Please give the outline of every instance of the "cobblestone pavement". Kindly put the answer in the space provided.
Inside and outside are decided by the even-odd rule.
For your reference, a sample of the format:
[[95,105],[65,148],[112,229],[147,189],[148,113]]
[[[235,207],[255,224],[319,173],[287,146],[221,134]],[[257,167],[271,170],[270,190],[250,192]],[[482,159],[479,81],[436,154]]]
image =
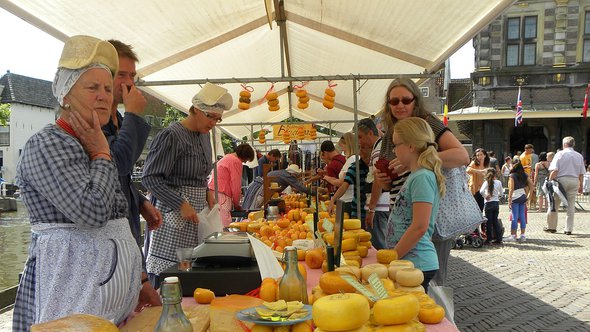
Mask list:
[[[529,213],[529,221],[527,227],[527,241],[523,243],[506,243],[501,246],[485,246],[481,248],[474,248],[468,245],[459,250],[452,250],[449,265],[448,285],[454,289],[455,313],[455,322],[461,332],[480,331],[492,332],[519,331],[590,331],[590,204],[584,202],[583,206],[586,211],[576,212],[574,234],[569,236],[562,233],[562,228],[565,222],[565,212],[560,212],[559,217],[558,232],[553,234],[542,232],[545,225],[545,213]],[[0,331],[10,331],[11,327],[12,311],[0,314]],[[510,228],[507,205],[500,205],[500,216],[504,221],[504,226],[508,233]]]
[[[526,231],[527,239],[525,243],[505,243],[500,246],[485,246],[477,249],[467,245],[461,249],[455,249],[451,251],[447,284],[454,289],[455,313],[455,323],[461,331],[590,331],[590,204],[584,203],[583,207],[586,211],[576,211],[573,235],[562,234],[566,215],[565,211],[560,211],[557,233],[547,233],[543,231],[546,215],[542,213],[530,213]],[[500,205],[500,213],[506,232],[510,232],[510,225],[508,221],[509,211],[507,205]]]

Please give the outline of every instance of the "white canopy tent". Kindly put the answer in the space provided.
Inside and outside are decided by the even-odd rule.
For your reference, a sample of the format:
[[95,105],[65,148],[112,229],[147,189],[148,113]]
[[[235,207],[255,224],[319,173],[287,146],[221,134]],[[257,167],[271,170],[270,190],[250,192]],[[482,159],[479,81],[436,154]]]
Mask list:
[[[58,0],[0,0],[0,6],[60,40],[79,34],[86,34],[106,39],[114,38],[133,45],[140,58],[137,75],[146,83],[141,89],[186,112],[192,97],[199,88],[196,83],[207,81],[222,83],[235,98],[234,109],[225,114],[221,129],[237,138],[248,135],[253,127],[237,124],[279,122],[292,116],[315,123],[347,120],[351,122],[333,124],[333,129],[342,132],[351,129],[356,108],[358,116],[363,117],[379,112],[384,102],[384,94],[392,75],[432,74],[439,69],[447,58],[468,41],[483,27],[513,4],[516,0],[369,0],[365,1],[351,0],[167,0],[86,1]],[[280,78],[312,76],[339,76],[349,79],[336,81],[336,108],[326,110],[321,103],[328,80],[312,81],[306,87],[311,97],[310,107],[305,110],[297,110],[297,100],[290,87],[303,82],[279,81]],[[242,83],[254,87],[252,107],[246,111],[239,110],[237,100]],[[273,83],[279,97],[281,108],[279,112],[270,113],[265,103],[259,103]],[[355,90],[350,75],[391,75],[388,79],[359,80]],[[259,82],[250,82],[251,78],[267,78]],[[189,84],[169,85],[174,80]]]

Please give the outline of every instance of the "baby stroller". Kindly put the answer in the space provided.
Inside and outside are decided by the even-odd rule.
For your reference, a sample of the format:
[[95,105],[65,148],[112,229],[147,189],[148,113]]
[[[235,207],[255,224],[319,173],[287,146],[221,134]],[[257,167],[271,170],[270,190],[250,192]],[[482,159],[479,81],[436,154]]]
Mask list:
[[461,249],[465,245],[471,245],[475,248],[481,248],[486,238],[486,233],[478,227],[472,233],[459,235],[456,239],[454,244],[453,249]]

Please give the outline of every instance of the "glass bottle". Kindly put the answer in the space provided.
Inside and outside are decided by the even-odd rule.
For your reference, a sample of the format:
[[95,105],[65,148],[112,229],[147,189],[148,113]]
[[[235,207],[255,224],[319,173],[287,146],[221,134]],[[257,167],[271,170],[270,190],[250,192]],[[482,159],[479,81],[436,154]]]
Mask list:
[[160,288],[160,294],[163,306],[161,316],[154,331],[157,332],[193,332],[192,325],[185,315],[181,306],[182,294],[178,277],[166,277]]
[[308,304],[308,296],[306,283],[298,268],[297,248],[293,246],[287,246],[284,250],[284,254],[286,266],[284,274],[279,284],[279,299],[282,299],[286,301],[300,301],[305,304]]

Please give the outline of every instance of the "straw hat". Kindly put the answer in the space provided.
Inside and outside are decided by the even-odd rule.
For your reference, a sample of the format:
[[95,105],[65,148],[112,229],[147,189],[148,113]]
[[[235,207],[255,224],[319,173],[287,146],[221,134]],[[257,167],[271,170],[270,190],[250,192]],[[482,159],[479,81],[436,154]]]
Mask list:
[[295,174],[300,174],[301,172],[301,170],[298,165],[294,164],[290,164],[286,169],[287,172]]
[[117,50],[108,42],[91,36],[81,35],[76,35],[66,40],[58,65],[59,68],[76,69],[84,68],[93,63],[99,63],[108,67],[113,75],[117,72],[119,65],[119,60]]
[[220,114],[223,114],[224,111],[228,110],[232,107],[233,103],[233,99],[232,97],[225,88],[207,82],[199,92],[193,97],[192,101],[192,105],[196,108],[202,111],[212,112]]

